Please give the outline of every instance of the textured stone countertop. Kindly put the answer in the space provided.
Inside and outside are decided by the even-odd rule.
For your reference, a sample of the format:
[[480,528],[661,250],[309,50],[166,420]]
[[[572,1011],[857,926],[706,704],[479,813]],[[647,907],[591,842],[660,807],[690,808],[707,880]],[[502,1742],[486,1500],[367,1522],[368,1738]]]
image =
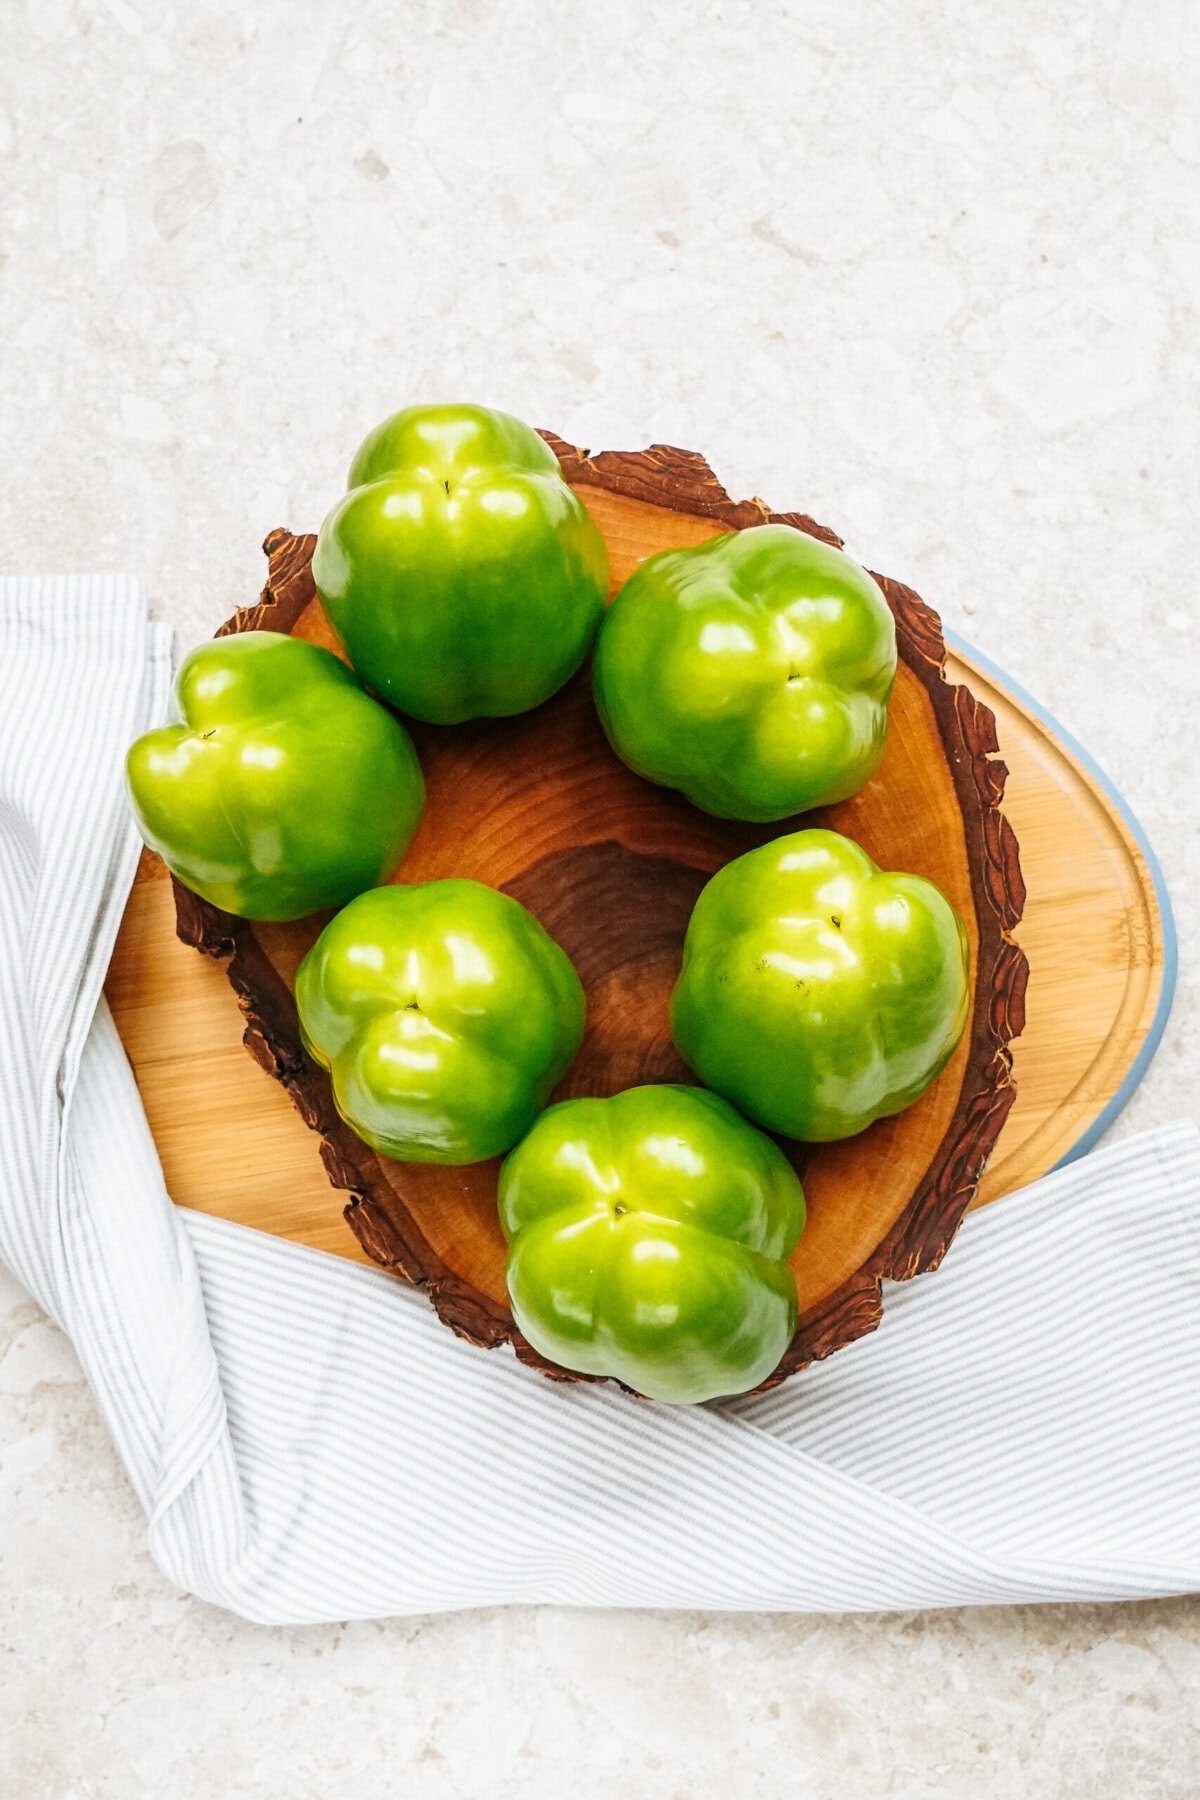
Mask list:
[[[1097,752],[1151,832],[1175,896],[1184,956],[1176,1012],[1157,1061],[1117,1132],[1197,1111],[1200,815],[1196,774],[1197,600],[1200,10],[1189,0],[365,0],[9,0],[0,10],[0,569],[131,569],[188,643],[257,591],[268,527],[315,528],[364,429],[413,398],[471,398],[503,406],[593,448],[663,440],[704,450],[730,488],[830,521],[871,564],[908,580]],[[68,1344],[8,1278],[0,1276],[0,1791],[13,1800],[261,1800],[758,1798],[1193,1799],[1200,1783],[1200,1602],[841,1619],[496,1612],[338,1628],[270,1630],[247,1626],[168,1587],[145,1552],[143,1523]]]

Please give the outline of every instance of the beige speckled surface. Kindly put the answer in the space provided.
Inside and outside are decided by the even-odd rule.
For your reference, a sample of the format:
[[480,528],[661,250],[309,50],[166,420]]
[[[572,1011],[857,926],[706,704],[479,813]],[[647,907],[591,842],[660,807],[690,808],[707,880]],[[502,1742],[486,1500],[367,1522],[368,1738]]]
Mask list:
[[[596,448],[661,438],[706,450],[730,487],[826,518],[878,566],[915,582],[953,623],[1028,685],[1107,763],[1156,840],[1176,897],[1184,953],[1179,998],[1164,1050],[1118,1131],[1196,1111],[1200,816],[1195,769],[1200,157],[1200,10],[1184,0],[406,0],[335,6],[316,0],[8,0],[0,9],[0,569],[121,567],[142,573],[185,639],[200,635],[258,588],[265,529],[316,525],[360,434],[388,409],[412,398],[471,397],[502,405]],[[501,1613],[338,1629],[268,1631],[243,1625],[171,1590],[148,1561],[140,1518],[68,1345],[6,1277],[0,1281],[0,1791],[16,1800],[391,1797],[408,1800],[759,1797],[1192,1800],[1200,1787],[1200,1607],[1196,1602],[847,1620]]]

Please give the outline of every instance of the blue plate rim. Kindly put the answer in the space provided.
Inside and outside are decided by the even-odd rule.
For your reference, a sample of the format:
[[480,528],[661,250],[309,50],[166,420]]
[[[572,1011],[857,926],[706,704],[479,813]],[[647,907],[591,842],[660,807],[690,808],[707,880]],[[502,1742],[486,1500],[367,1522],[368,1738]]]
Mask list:
[[1121,792],[1092,755],[1027,689],[956,631],[944,627],[943,636],[948,648],[968,659],[1015,698],[1052,733],[1109,798],[1141,850],[1149,870],[1160,917],[1163,942],[1163,968],[1159,998],[1149,1030],[1135,1058],[1115,1093],[1053,1167],[1061,1168],[1087,1153],[1124,1109],[1144,1077],[1161,1040],[1173,1004],[1178,972],[1178,941],[1173,912],[1163,871],[1143,826]]

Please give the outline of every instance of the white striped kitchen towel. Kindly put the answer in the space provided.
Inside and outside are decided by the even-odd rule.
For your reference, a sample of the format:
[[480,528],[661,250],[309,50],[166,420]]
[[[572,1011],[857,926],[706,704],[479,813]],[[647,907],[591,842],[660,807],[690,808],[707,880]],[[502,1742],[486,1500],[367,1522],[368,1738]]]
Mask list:
[[135,583],[111,577],[0,582],[0,1255],[73,1339],[148,1518],[152,1552],[175,1583],[257,1621],[331,1620],[507,1602],[703,1608],[845,1610],[1167,1594],[1200,1587],[1200,1139],[1183,1125],[1114,1146],[967,1221],[943,1272],[891,1291],[880,1332],[767,1396],[695,1410],[639,1405],[601,1387],[554,1388],[500,1352],[486,1354],[455,1341],[419,1297],[384,1275],[172,1207],[128,1066],[101,997],[102,980],[139,849],[120,794],[123,747],[164,711],[170,648]]

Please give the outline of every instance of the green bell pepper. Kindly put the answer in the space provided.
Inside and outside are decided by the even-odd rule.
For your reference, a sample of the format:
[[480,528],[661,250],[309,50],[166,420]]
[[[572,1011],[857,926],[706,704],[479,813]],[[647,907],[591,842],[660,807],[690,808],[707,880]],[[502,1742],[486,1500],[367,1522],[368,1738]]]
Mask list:
[[368,695],[352,671],[330,652],[305,641],[265,630],[218,638],[191,651],[178,670],[172,707],[178,722],[139,737],[126,755],[127,788],[141,834],[183,884],[225,911],[252,919],[287,920],[335,906],[388,877],[397,868],[421,818],[425,788],[412,741],[404,727]]
[[424,720],[443,723],[520,713],[546,700],[579,668],[590,647],[607,594],[608,568],[603,539],[563,477],[555,455],[533,430],[509,415],[470,405],[407,407],[368,435],[351,464],[347,492],[321,526],[312,566],[315,584],[342,645],[364,680],[398,709]]
[[509,1246],[506,1275],[514,1316],[525,1337],[541,1354],[568,1369],[618,1380],[652,1399],[695,1403],[752,1389],[775,1370],[795,1330],[798,1296],[788,1260],[805,1222],[801,1183],[781,1151],[716,1095],[693,1088],[667,1085],[633,1088],[608,1099],[571,1099],[549,1108],[501,1167],[498,1198],[501,1223]]
[[688,925],[682,969],[671,1000],[671,1028],[677,1048],[698,1076],[765,1128],[797,1139],[819,1142],[845,1138],[915,1102],[949,1060],[969,1016],[969,952],[965,929],[957,912],[935,884],[912,874],[881,872],[857,844],[833,831],[812,829],[781,837],[726,864],[701,891]]
[[330,921],[298,969],[295,992],[304,1045],[314,1060],[330,1071],[336,1110],[361,1139],[388,1157],[410,1162],[464,1164],[484,1160],[508,1150],[523,1135],[568,1067],[582,1039],[586,1006],[580,981],[567,955],[518,901],[471,879],[446,879],[422,885],[384,887],[360,895]]
[[895,626],[885,598],[872,577],[846,554],[791,527],[766,524],[651,557],[626,581],[601,624],[594,665],[594,694],[603,727],[616,753],[639,775],[683,793],[694,805],[719,816],[766,823],[849,797],[866,783],[882,759],[896,660]]

